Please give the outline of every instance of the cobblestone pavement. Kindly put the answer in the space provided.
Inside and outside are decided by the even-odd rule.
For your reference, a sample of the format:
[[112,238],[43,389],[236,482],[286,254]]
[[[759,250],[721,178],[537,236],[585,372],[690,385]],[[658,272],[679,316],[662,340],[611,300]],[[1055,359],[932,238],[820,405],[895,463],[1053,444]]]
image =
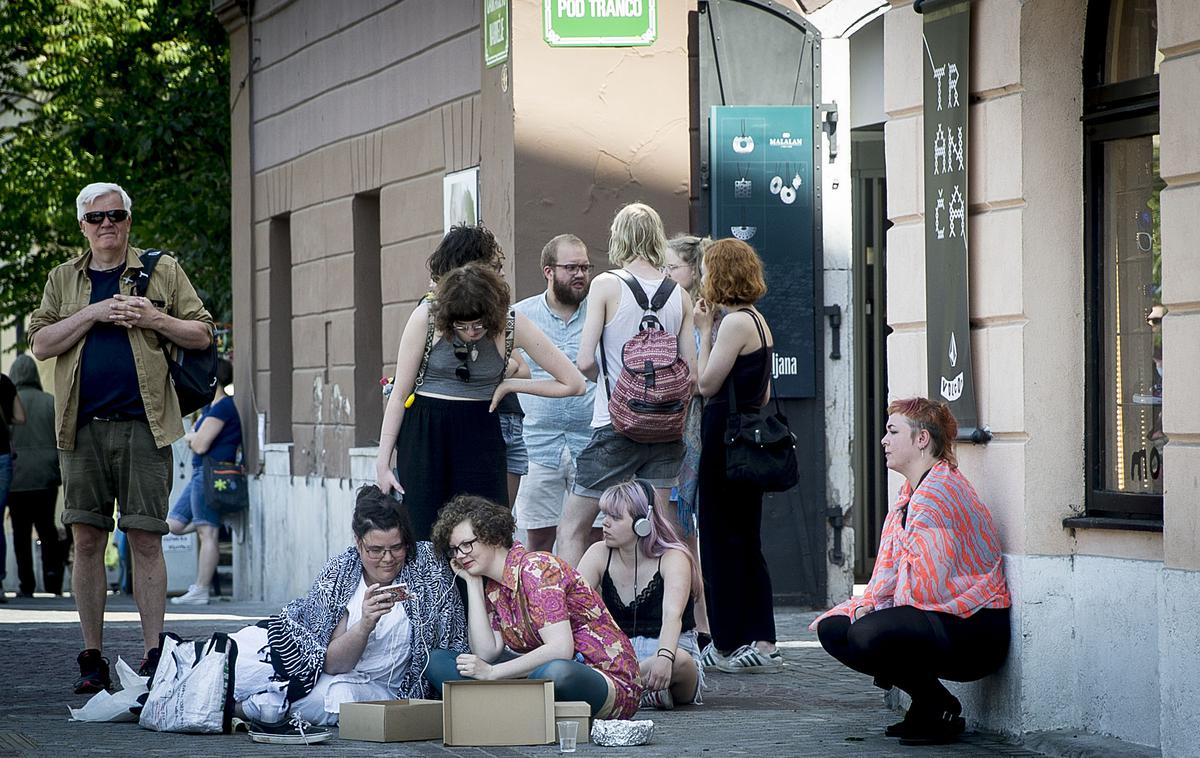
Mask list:
[[[807,625],[816,614],[791,609],[777,611],[778,632],[786,664],[784,672],[771,675],[710,674],[704,705],[667,712],[641,711],[638,717],[656,721],[654,744],[638,748],[606,748],[581,744],[577,755],[633,755],[643,758],[686,755],[731,756],[932,756],[1040,756],[990,734],[968,733],[961,744],[935,748],[907,748],[882,735],[884,727],[897,717],[882,706],[882,695],[866,678],[840,666],[822,650]],[[77,621],[70,599],[37,598],[25,600],[12,599],[0,609],[0,681],[7,683],[0,688],[0,756],[137,755],[203,756],[284,755],[305,748],[259,745],[244,736],[203,736],[153,733],[132,724],[69,723],[67,705],[81,706],[88,698],[71,694],[79,643]],[[557,753],[557,746],[477,749],[443,747],[440,742],[379,744],[338,739],[310,749],[327,753],[399,756],[547,756]],[[220,602],[181,611],[168,607],[167,628],[186,638],[233,630],[272,613],[275,607],[246,603]],[[105,653],[114,663],[120,654],[135,668],[142,654],[136,610],[128,596],[109,597]]]

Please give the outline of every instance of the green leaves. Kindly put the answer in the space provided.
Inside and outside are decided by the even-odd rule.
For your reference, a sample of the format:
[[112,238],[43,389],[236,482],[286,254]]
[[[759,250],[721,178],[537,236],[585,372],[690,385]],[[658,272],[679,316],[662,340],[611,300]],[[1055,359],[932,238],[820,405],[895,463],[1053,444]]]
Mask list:
[[75,195],[90,181],[111,181],[122,185],[133,199],[132,244],[173,250],[219,321],[230,321],[228,45],[226,34],[210,10],[210,0],[7,0],[0,3],[0,324],[22,316],[38,304],[49,269],[84,250],[75,214]]

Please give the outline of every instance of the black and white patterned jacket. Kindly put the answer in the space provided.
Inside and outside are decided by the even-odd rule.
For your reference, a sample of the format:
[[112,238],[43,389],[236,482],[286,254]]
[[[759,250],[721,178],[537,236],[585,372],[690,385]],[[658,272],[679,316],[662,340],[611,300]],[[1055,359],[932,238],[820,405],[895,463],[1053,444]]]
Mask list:
[[[362,562],[357,550],[352,546],[329,560],[305,596],[292,601],[266,623],[272,661],[276,669],[289,679],[288,698],[294,702],[310,692],[323,669],[326,651],[333,633],[362,577]],[[441,648],[467,653],[466,622],[461,598],[454,585],[454,577],[449,565],[436,554],[430,542],[416,542],[416,550],[402,568],[396,580],[408,584],[409,598],[401,602],[410,620],[410,658],[408,666],[396,687],[399,698],[429,698],[431,690],[423,674],[430,650]]]

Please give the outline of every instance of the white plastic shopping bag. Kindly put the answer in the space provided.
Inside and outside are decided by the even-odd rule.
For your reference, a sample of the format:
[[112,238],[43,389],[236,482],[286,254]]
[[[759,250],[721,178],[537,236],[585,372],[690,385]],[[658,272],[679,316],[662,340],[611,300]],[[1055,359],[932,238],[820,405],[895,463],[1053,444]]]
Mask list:
[[129,709],[138,706],[137,698],[148,691],[147,677],[140,676],[121,658],[117,658],[116,671],[122,690],[112,693],[102,690],[89,699],[82,708],[69,708],[72,720],[96,722],[134,722],[138,719]]
[[187,643],[172,634],[163,634],[161,638],[161,658],[139,721],[142,727],[156,731],[198,733],[214,733],[229,732],[232,714],[234,674],[237,650],[236,643],[223,633],[214,633],[210,639]]

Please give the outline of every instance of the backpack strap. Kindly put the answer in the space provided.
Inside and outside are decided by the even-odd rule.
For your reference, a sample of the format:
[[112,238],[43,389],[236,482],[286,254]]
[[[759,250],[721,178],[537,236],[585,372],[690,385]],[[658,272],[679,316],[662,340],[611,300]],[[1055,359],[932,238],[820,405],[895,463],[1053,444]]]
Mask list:
[[164,253],[158,249],[146,249],[139,258],[142,267],[134,285],[135,293],[143,298],[148,290],[149,280],[158,262]]

